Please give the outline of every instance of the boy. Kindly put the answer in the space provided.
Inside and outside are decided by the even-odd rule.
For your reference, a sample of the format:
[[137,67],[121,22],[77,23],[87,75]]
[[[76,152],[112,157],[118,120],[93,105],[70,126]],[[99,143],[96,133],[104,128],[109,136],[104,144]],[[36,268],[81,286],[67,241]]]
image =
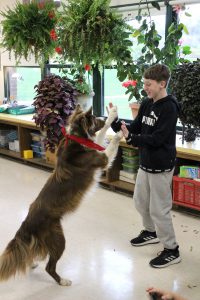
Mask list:
[[[179,106],[174,97],[167,94],[167,86],[170,76],[170,72],[167,66],[161,64],[157,64],[147,69],[144,74],[144,89],[149,97],[143,101],[140,107],[137,117],[130,125],[126,127],[125,123],[117,120],[112,123],[112,128],[115,132],[122,129],[127,144],[132,145],[139,148],[140,163],[134,191],[134,198],[136,208],[142,217],[144,229],[139,235],[130,241],[133,246],[141,246],[149,244],[153,244],[161,242],[165,249],[155,258],[150,261],[151,266],[157,268],[163,268],[181,261],[178,243],[177,245],[170,212],[172,205],[171,185],[175,163],[176,153],[175,140],[176,142],[176,126],[179,109]],[[112,102],[109,106],[112,107]]]

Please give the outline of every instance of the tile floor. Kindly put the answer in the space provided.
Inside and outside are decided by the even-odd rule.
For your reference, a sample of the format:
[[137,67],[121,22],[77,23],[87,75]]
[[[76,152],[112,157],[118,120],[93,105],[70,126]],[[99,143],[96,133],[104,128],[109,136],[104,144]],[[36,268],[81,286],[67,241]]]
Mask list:
[[[144,289],[149,286],[155,286],[179,292],[189,300],[200,300],[200,219],[177,211],[172,212],[174,224],[182,255],[182,263],[163,269],[152,269],[148,264],[149,260],[155,256],[162,248],[160,244],[135,248],[130,245],[129,240],[141,230],[141,223],[140,218],[134,208],[132,198],[97,187],[95,192],[82,202],[82,204],[76,212],[66,217],[63,221],[63,225],[67,243],[65,252],[58,264],[58,272],[64,277],[71,279],[73,283],[71,287],[62,287],[56,284],[44,270],[46,262],[41,262],[36,269],[28,272],[26,276],[18,276],[0,284],[0,300],[7,300],[84,300],[143,300],[148,299]],[[0,252],[2,252],[9,241],[14,235],[26,215],[29,205],[34,199],[49,176],[49,172],[38,169],[5,159],[0,157]]]

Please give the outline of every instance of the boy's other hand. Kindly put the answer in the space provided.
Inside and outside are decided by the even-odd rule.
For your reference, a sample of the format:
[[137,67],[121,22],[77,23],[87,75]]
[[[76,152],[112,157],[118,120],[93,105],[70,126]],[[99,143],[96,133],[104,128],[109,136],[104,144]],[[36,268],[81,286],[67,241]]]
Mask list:
[[129,134],[129,132],[124,121],[122,121],[121,129],[125,138],[127,138]]

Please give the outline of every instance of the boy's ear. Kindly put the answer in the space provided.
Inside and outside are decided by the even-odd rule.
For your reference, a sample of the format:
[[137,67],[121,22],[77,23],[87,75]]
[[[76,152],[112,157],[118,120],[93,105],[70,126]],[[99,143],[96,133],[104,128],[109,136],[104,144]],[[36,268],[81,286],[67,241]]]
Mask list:
[[161,81],[160,82],[161,86],[164,88],[166,88],[167,84],[167,82],[163,80]]

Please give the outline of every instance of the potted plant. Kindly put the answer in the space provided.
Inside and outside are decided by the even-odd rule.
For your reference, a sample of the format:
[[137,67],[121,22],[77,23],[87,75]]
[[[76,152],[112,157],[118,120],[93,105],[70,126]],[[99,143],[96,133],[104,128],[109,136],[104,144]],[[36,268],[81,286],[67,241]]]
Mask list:
[[62,50],[62,54],[65,60],[72,62],[77,66],[95,65],[108,65],[115,61],[122,59],[125,56],[131,60],[131,53],[128,48],[133,44],[129,39],[131,31],[130,27],[126,23],[119,14],[115,13],[109,6],[111,0],[69,0],[67,4],[62,4],[63,8],[62,17],[58,31],[58,35],[60,39],[60,46]]
[[63,69],[61,69],[62,71],[65,75],[63,78],[67,80],[69,82],[76,88],[78,92],[77,101],[85,111],[90,108],[93,104],[93,99],[94,93],[91,82],[91,66],[86,64],[85,68],[80,68],[78,69],[74,67],[71,68],[70,71]]
[[[195,133],[196,129],[194,128],[200,129],[200,104],[199,106],[200,100],[200,62],[198,59],[197,61],[186,63],[179,65],[173,70],[171,80],[170,87],[171,91],[176,97],[178,101],[181,105],[181,113],[180,118],[184,125],[187,125],[188,129],[186,133],[186,141],[195,140]],[[195,127],[192,129],[191,127]]]
[[55,2],[51,0],[46,2],[37,3],[37,1],[33,1],[30,3],[26,3],[24,4],[17,2],[15,7],[12,9],[8,8],[8,10],[3,12],[1,10],[1,16],[3,17],[2,26],[2,39],[1,46],[11,54],[12,50],[14,52],[15,58],[18,63],[23,56],[27,60],[31,54],[35,56],[35,61],[40,64],[44,64],[48,60],[49,56],[53,54],[55,50],[57,37],[55,31],[55,27],[58,19],[55,8]]
[[39,126],[42,132],[45,132],[45,148],[51,150],[49,151],[54,152],[56,147],[61,139],[62,135],[61,128],[66,125],[66,122],[68,118],[72,113],[75,108],[78,91],[72,84],[61,77],[57,75],[52,74],[47,76],[42,80],[35,87],[37,95],[34,99],[33,105],[35,106],[36,112],[33,118],[34,118],[36,125]]

